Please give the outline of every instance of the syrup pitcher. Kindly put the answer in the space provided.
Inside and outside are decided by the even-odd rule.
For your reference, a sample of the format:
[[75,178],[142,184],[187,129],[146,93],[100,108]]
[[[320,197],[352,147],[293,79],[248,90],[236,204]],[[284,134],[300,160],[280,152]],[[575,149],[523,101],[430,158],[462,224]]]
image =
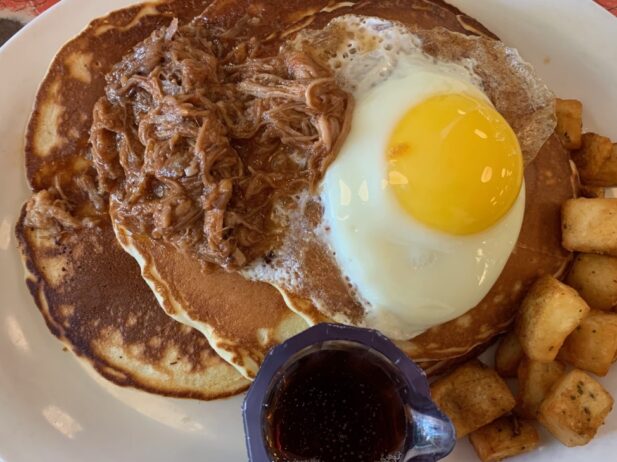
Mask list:
[[387,338],[377,331],[335,324],[319,324],[282,343],[268,354],[244,401],[243,412],[248,455],[251,462],[385,462],[436,461],[445,457],[452,451],[456,440],[453,425],[431,399],[429,386],[425,373]]

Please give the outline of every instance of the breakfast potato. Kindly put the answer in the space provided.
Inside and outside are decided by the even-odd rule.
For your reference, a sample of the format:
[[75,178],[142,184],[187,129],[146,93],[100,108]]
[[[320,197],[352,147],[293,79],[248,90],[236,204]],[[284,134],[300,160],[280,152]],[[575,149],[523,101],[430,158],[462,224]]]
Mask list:
[[606,194],[606,190],[604,187],[584,185],[580,185],[579,190],[579,196],[587,198],[604,198]]
[[559,358],[580,369],[602,376],[606,375],[617,353],[617,314],[600,311],[592,311],[570,335],[566,340],[559,354]]
[[577,100],[556,99],[556,111],[557,123],[556,132],[565,148],[571,150],[579,149],[581,147],[582,127],[582,103]]
[[512,410],[516,403],[515,399],[507,385],[497,372],[476,359],[457,368],[450,374],[435,381],[431,386],[432,395],[434,400],[441,409],[451,420],[456,430],[457,438],[461,438],[489,423]]
[[572,153],[572,159],[577,167],[580,178],[583,184],[595,186],[610,187],[617,185],[617,148],[609,138],[593,133],[585,133],[582,137],[582,143],[580,149]]
[[516,377],[518,368],[521,361],[524,357],[524,353],[520,343],[516,334],[514,331],[510,331],[502,337],[497,347],[495,357],[495,370],[503,377]]
[[578,254],[575,259],[565,282],[578,291],[579,295],[583,298],[592,309],[603,310],[611,310],[617,303],[617,258],[609,256],[590,254]]
[[521,363],[518,369],[519,393],[517,397],[517,402],[516,412],[521,416],[535,419],[540,405],[550,390],[553,385],[565,372],[565,365],[559,361],[543,362],[532,360],[525,358]]
[[591,441],[609,413],[612,409],[614,401],[611,395],[595,380],[590,376],[582,371],[574,369],[557,381],[540,407],[538,415],[538,420],[563,444],[570,447],[584,445]]
[[524,352],[531,359],[539,361],[549,362],[554,360],[567,336],[575,329],[590,310],[588,306],[575,290],[567,286],[551,276],[546,275],[536,281],[524,299],[515,324],[515,329]]
[[505,416],[471,433],[469,438],[478,456],[482,462],[495,462],[510,457],[530,451],[538,447],[539,443],[539,436],[537,431],[532,422],[512,416]]
[[613,255],[617,257],[617,199],[611,198],[594,199],[579,198],[567,200],[562,207],[562,243],[565,248],[572,251]]

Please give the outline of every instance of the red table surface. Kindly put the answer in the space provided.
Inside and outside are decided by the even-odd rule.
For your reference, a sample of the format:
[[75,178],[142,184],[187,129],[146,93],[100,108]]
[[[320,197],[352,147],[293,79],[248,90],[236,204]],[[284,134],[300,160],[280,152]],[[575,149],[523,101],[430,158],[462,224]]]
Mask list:
[[596,0],[596,2],[604,7],[615,15],[617,16],[617,0]]
[[22,13],[26,19],[28,17],[33,17],[41,13],[54,4],[58,2],[58,0],[0,0],[0,17],[4,11]]

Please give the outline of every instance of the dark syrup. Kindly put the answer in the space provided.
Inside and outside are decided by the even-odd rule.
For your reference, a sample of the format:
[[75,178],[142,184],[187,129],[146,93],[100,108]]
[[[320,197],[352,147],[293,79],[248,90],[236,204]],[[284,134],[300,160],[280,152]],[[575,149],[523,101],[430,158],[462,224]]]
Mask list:
[[354,347],[350,349],[332,349],[313,352],[299,359],[273,388],[266,411],[265,429],[273,460],[277,462],[315,461],[324,462],[374,462],[382,460],[399,460],[396,456],[402,449],[406,438],[408,418],[394,372],[384,359],[365,349]]

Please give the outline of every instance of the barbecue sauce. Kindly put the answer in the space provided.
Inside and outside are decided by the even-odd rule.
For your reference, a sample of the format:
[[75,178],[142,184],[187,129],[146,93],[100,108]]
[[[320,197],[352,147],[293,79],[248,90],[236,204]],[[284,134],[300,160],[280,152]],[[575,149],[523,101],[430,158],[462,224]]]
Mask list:
[[299,359],[273,387],[267,400],[264,427],[272,458],[276,462],[370,462],[398,460],[406,439],[409,415],[400,394],[400,385],[391,367],[386,361],[369,350],[354,347],[345,349],[328,349],[312,352]]

